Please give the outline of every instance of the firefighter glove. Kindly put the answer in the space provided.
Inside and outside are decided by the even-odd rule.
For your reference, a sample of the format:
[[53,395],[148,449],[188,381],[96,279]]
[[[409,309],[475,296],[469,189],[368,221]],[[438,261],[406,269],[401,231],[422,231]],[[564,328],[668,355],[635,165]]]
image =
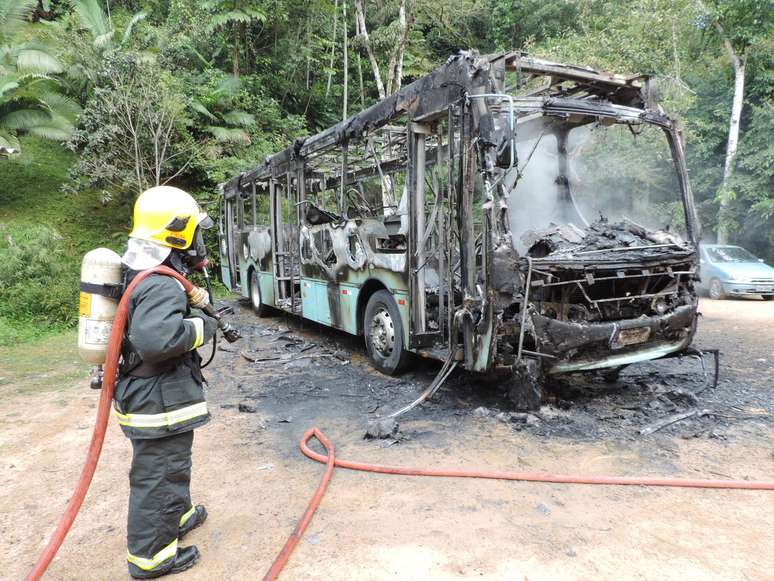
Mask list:
[[188,302],[191,307],[196,308],[202,309],[209,305],[209,295],[206,289],[200,287],[194,286],[187,294],[188,298]]

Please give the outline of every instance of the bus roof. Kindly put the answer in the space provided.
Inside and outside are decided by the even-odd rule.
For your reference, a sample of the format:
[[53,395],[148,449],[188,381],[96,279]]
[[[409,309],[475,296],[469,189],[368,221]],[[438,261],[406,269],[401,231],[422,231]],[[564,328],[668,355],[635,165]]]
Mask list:
[[[428,120],[445,111],[450,104],[460,101],[466,94],[507,93],[511,90],[538,85],[522,96],[593,101],[642,109],[650,108],[649,78],[645,75],[626,76],[599,72],[589,68],[561,64],[531,57],[522,51],[515,51],[482,56],[475,51],[462,51],[447,60],[443,65],[355,115],[314,135],[297,139],[285,149],[268,157],[262,165],[236,176],[222,186],[227,197],[236,194],[242,184],[284,173],[292,160],[306,158],[362,137],[386,125],[400,115],[407,114],[412,121]],[[508,72],[515,84],[508,85]]]

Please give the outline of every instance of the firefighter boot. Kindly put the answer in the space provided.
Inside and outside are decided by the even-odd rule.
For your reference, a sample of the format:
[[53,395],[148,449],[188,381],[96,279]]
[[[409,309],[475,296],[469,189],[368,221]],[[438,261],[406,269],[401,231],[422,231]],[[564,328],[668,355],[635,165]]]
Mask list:
[[179,528],[178,539],[182,540],[184,536],[194,529],[202,525],[207,518],[208,514],[204,506],[200,504],[192,508],[188,513],[184,514]]
[[188,570],[195,565],[199,558],[200,554],[196,546],[179,547],[175,556],[154,568],[145,570],[138,567],[133,567],[131,562],[129,566],[129,572],[132,577],[136,579],[150,579],[178,573]]

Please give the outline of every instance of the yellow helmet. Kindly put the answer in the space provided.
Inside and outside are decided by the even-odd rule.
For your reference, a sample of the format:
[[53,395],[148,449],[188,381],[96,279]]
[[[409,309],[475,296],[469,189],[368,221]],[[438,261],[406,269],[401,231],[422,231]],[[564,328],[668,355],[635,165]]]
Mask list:
[[154,242],[164,246],[179,249],[185,249],[191,246],[198,225],[207,228],[212,225],[212,221],[200,207],[191,195],[178,188],[169,186],[156,186],[145,191],[137,199],[134,206],[134,222],[130,237]]

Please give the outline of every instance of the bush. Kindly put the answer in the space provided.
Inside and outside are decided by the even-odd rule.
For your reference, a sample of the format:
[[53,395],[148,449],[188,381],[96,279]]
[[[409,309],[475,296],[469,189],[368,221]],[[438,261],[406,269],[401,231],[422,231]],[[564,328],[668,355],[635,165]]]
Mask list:
[[[77,306],[79,271],[77,263],[66,255],[63,238],[54,228],[46,225],[20,224],[0,224],[0,344],[14,342],[45,331],[51,328],[59,328],[72,325],[77,319]],[[35,329],[30,328],[34,323]]]

